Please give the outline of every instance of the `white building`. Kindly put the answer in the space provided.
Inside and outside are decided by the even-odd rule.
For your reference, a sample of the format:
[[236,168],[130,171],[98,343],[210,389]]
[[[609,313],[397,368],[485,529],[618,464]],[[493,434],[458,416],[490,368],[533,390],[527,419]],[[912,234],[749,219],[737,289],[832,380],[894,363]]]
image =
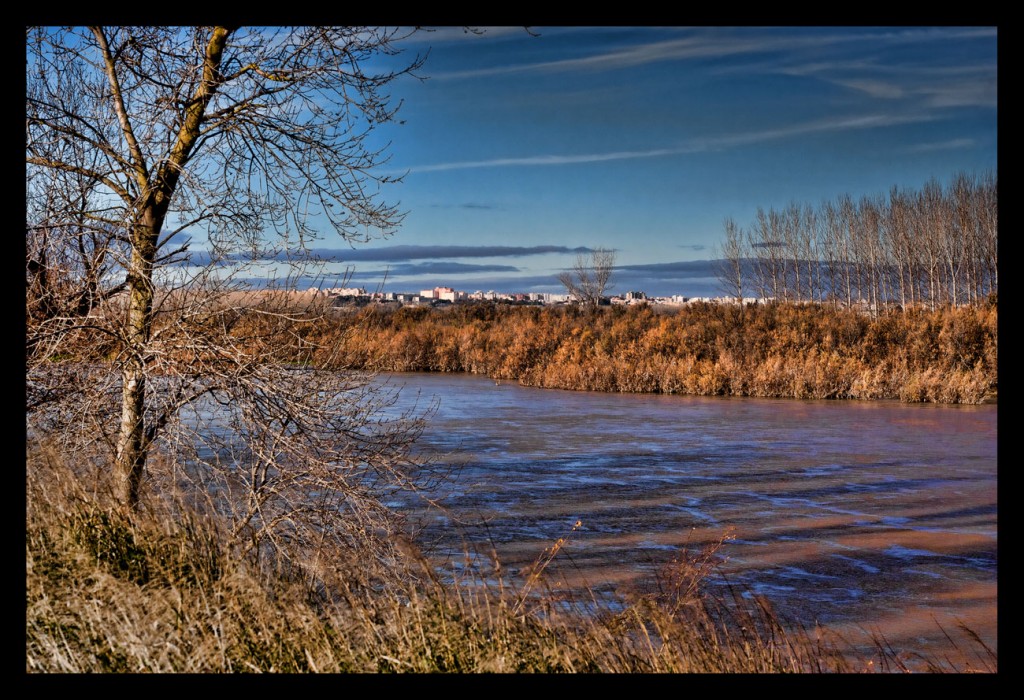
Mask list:
[[342,296],[346,297],[353,296],[366,296],[366,290],[363,288],[332,288],[330,289],[324,290],[329,296]]

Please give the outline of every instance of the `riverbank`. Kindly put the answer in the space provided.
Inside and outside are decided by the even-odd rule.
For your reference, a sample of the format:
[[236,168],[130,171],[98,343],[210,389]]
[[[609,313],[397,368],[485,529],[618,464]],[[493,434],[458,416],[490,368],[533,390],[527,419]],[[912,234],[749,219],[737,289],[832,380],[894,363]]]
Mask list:
[[[593,391],[811,399],[844,399],[973,404],[994,403],[997,395],[998,311],[996,305],[929,310],[887,311],[873,317],[858,311],[815,304],[776,304],[745,306],[698,303],[674,311],[644,306],[582,309],[578,307],[532,307],[486,304],[453,306],[449,308],[366,308],[357,312],[333,314],[302,329],[290,359],[342,368],[381,371],[467,372],[538,387]],[[262,321],[254,316],[238,330],[243,334]]]
[[[262,559],[236,538],[223,514],[203,510],[160,489],[148,490],[141,510],[131,517],[105,502],[109,471],[83,467],[83,463],[30,443],[26,511],[26,671],[30,673],[662,673],[832,673],[997,671],[997,655],[981,646],[972,660],[952,664],[946,658],[906,658],[879,639],[868,653],[846,654],[839,637],[819,629],[812,633],[785,629],[769,608],[755,600],[706,596],[702,583],[713,567],[720,541],[678,560],[665,574],[661,593],[620,601],[595,611],[589,600],[568,601],[551,588],[546,569],[573,533],[537,553],[534,567],[516,576],[491,561],[486,570],[465,569],[455,580],[443,583],[411,546],[399,560],[384,562],[371,550],[356,558],[322,551],[331,567],[289,556]],[[376,575],[389,566],[388,587],[382,590]]]

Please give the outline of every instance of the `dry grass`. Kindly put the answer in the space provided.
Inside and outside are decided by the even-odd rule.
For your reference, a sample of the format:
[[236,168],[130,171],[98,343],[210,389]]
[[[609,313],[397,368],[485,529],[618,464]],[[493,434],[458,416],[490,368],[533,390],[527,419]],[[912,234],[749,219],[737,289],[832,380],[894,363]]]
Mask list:
[[[574,597],[549,589],[545,569],[565,541],[554,543],[520,581],[506,574],[497,561],[468,556],[456,575],[438,571],[408,543],[404,543],[404,587],[380,590],[373,551],[315,585],[294,566],[277,566],[242,556],[220,521],[150,490],[142,512],[130,517],[109,505],[104,475],[32,444],[28,458],[26,532],[26,670],[31,673],[247,673],[445,672],[450,673],[839,673],[913,671],[882,641],[871,658],[848,658],[826,632],[785,629],[766,603],[736,595],[727,600],[712,599],[702,589],[702,581],[715,569],[717,546],[681,556],[661,573],[652,592],[608,601],[587,593]],[[952,669],[937,662],[928,670],[996,670],[995,654],[989,651],[975,669]]]
[[918,402],[977,404],[993,400],[998,386],[997,344],[998,308],[991,306],[884,312],[875,319],[858,311],[817,304],[763,304],[749,307],[696,303],[672,311],[645,306],[590,309],[465,304],[446,309],[404,308],[392,311],[369,307],[358,314],[335,316],[307,329],[310,343],[336,351],[355,367],[385,371],[474,372],[531,386],[589,391],[748,396],[806,399],[885,399]]

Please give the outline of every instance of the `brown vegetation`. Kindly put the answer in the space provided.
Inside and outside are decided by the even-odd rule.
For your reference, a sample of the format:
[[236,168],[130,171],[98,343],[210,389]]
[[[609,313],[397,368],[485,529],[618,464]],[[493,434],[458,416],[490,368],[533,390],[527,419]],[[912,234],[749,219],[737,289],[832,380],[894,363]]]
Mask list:
[[[696,303],[677,310],[645,306],[600,308],[458,305],[447,309],[370,307],[356,312],[341,312],[304,328],[293,346],[295,360],[325,361],[334,367],[394,371],[469,372],[538,387],[594,391],[832,399],[887,399],[915,402],[978,404],[995,399],[997,390],[997,306],[885,311],[874,318],[857,311],[816,304],[764,304],[748,306]],[[241,325],[267,322],[253,316]]]

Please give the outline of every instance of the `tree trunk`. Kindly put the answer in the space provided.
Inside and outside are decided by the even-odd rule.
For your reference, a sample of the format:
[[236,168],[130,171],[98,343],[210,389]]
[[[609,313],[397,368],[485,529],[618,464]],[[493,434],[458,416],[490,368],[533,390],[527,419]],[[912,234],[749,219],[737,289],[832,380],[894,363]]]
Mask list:
[[[150,181],[141,151],[134,149],[141,190],[149,192],[132,235],[132,250],[127,276],[129,303],[125,350],[126,358],[122,366],[122,413],[115,469],[117,496],[123,506],[136,510],[139,502],[139,490],[147,459],[150,439],[145,423],[146,385],[146,364],[152,330],[154,293],[153,274],[157,245],[167,211],[181,172],[188,161],[199,135],[206,108],[219,85],[219,69],[224,47],[232,30],[218,26],[211,32],[203,67],[203,80],[186,112],[168,160],[160,164]],[[135,140],[125,115],[122,120],[124,132]],[[119,91],[116,75],[111,67],[111,84]],[[123,113],[123,107],[118,100],[118,107]]]
[[153,213],[151,209],[143,214],[144,223],[139,225],[134,234],[131,258],[128,272],[129,304],[126,334],[126,357],[122,366],[122,413],[115,468],[116,494],[121,504],[133,510],[138,509],[139,489],[147,458],[148,446],[145,421],[146,387],[146,357],[151,333],[154,292],[152,275],[156,248],[156,229],[153,225]]

